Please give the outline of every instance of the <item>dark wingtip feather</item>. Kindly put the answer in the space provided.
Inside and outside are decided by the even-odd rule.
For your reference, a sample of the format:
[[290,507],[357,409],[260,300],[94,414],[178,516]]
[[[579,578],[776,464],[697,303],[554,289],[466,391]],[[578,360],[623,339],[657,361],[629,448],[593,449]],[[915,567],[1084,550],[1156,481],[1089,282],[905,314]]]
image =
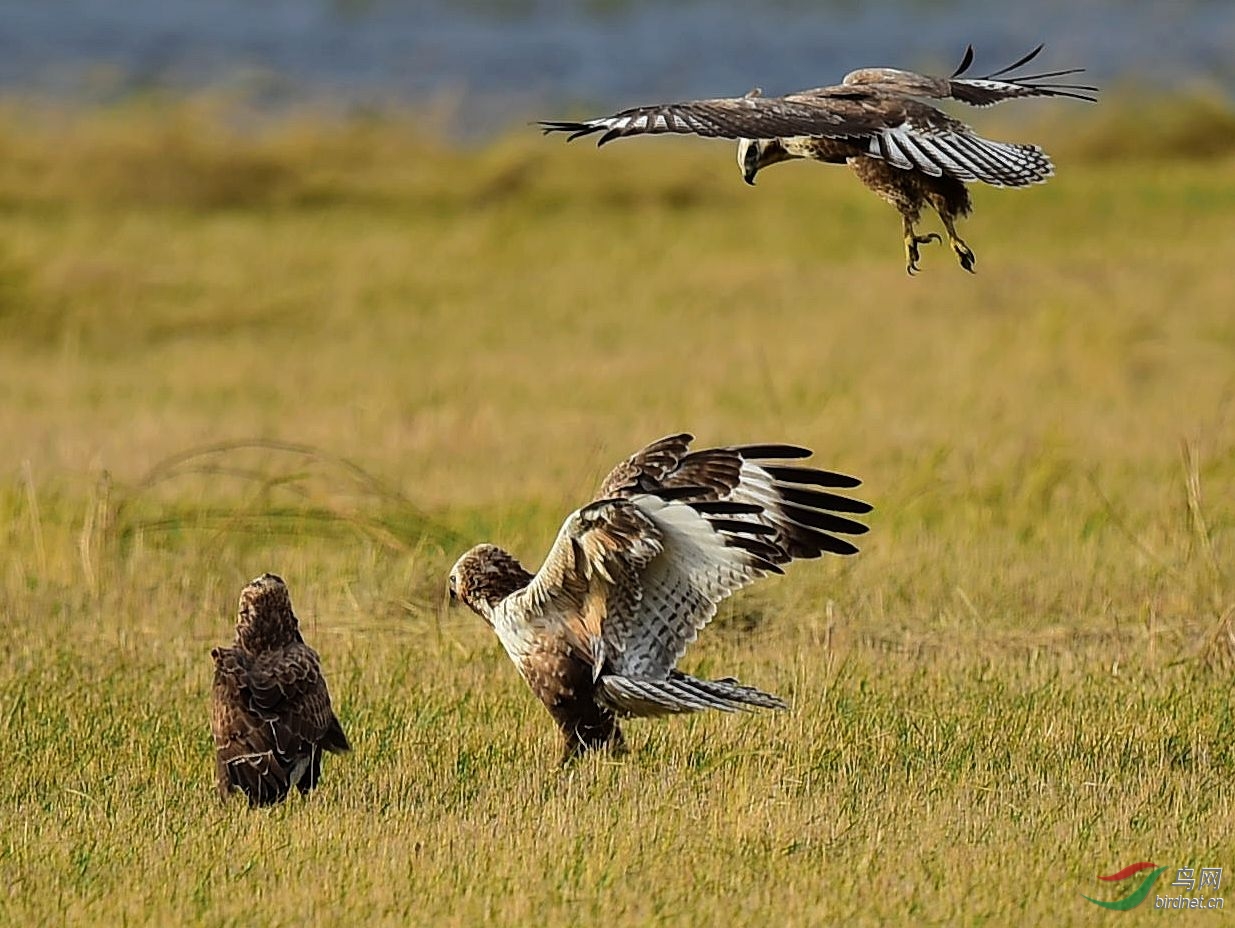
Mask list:
[[[1088,85],[1058,84],[1049,83],[1035,84],[1031,82],[1044,81],[1074,74],[1084,73],[1085,68],[1071,68],[1005,78],[1011,82],[1047,91],[1054,95],[1092,102],[1097,102],[1097,98],[1086,95],[1099,92],[1099,88]],[[1045,47],[1045,43],[1041,43],[1014,63],[998,71],[985,75],[981,79],[991,80],[1003,77],[1034,60]]]
[[820,510],[856,514],[865,514],[874,510],[873,505],[862,500],[797,486],[778,485],[777,490],[782,498],[792,503]]
[[828,540],[828,544],[820,547],[829,553],[842,556],[849,556],[859,553],[858,547],[852,543],[832,536],[824,535],[823,537]]
[[800,446],[786,444],[771,443],[737,446],[732,449],[744,459],[751,460],[799,459],[810,457],[813,453],[811,449]]
[[346,734],[337,718],[332,718],[331,723],[320,743],[321,747],[336,754],[350,752],[352,747]]
[[1035,58],[1044,49],[1045,43],[1040,44],[1014,63],[1000,70],[984,76],[982,79],[992,79],[1006,74],[1026,64]]
[[727,500],[715,500],[690,503],[691,508],[703,515],[758,515],[764,511],[764,506],[752,503],[744,503]]
[[971,66],[974,58],[974,50],[972,44],[968,44],[961,62],[950,78],[958,77],[962,74]]
[[787,560],[787,552],[780,547],[766,542],[759,538],[755,538],[742,535],[726,535],[722,538],[727,546],[744,549],[750,557],[750,564],[757,569],[770,573],[783,574],[783,570],[778,564]]
[[869,532],[869,527],[864,524],[835,514],[786,502],[780,505],[784,515],[798,525],[807,526],[826,532],[832,532],[851,535],[861,535]]
[[732,535],[752,535],[759,536],[776,535],[777,529],[772,526],[761,523],[731,519],[713,518],[708,520],[709,524],[717,531]]
[[858,478],[835,472],[800,466],[766,464],[761,467],[776,480],[791,483],[839,488],[856,488],[863,482]]
[[565,141],[570,142],[580,137],[599,131],[601,127],[575,121],[543,121],[537,121],[543,134],[547,135],[556,132],[571,133]]

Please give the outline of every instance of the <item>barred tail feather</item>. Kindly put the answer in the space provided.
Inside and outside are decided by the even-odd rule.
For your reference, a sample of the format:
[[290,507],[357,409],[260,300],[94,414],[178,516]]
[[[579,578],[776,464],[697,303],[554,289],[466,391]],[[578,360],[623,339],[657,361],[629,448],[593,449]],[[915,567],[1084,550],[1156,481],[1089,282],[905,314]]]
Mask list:
[[603,675],[598,682],[598,697],[615,711],[626,716],[649,717],[697,712],[711,709],[724,712],[747,711],[757,708],[781,710],[789,707],[777,696],[738,682],[734,679],[702,680],[673,670],[665,680],[647,680],[609,674]]

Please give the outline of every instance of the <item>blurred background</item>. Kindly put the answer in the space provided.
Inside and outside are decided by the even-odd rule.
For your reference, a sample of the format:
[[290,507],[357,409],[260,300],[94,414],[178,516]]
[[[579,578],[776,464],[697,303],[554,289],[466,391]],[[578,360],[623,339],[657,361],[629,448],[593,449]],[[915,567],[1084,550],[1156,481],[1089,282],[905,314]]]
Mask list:
[[582,0],[273,0],[258,5],[240,0],[132,0],[128,2],[6,0],[0,7],[0,87],[68,100],[115,101],[137,92],[222,91],[274,108],[307,102],[352,107],[444,105],[454,130],[482,136],[578,103],[604,108],[657,100],[740,94],[756,84],[771,94],[834,82],[856,66],[897,66],[950,71],[969,42],[978,50],[977,73],[1003,66],[1040,42],[1047,42],[1044,67],[1085,66],[1101,86],[1229,94],[1235,89],[1235,6],[1226,0],[1048,0],[1042,3],[902,0],[775,0],[758,4],[736,0]]
[[[1172,866],[1229,866],[1235,689],[1235,2],[1224,0],[1051,0],[1036,2],[392,0],[0,0],[0,710],[10,762],[0,780],[0,924],[899,924],[1089,924],[1093,876],[1170,849]],[[660,436],[690,430],[702,445],[785,440],[815,448],[817,465],[856,475],[874,509],[858,555],[803,564],[729,601],[683,663],[700,675],[733,674],[792,700],[784,717],[683,719],[631,727],[632,761],[561,777],[546,763],[552,732],[489,628],[445,597],[449,565],[474,542],[497,541],[532,566],[614,463]],[[951,109],[988,136],[1044,146],[1058,169],[1048,184],[1020,191],[973,186],[974,212],[959,230],[978,255],[973,276],[941,245],[923,246],[921,274],[907,277],[898,216],[841,167],[789,163],[742,184],[731,142],[649,137],[603,147],[539,134],[534,119],[605,114],[625,105],[833,84],[853,67],[887,65],[950,73],[972,42],[978,75],[1002,68],[1042,42],[1041,70],[1085,67],[1102,100],[1018,100],[990,110]],[[229,640],[240,586],[268,569],[284,577],[357,751],[330,766],[321,798],[266,818],[215,808],[204,710],[213,646]]]
[[[346,457],[425,510],[465,519],[499,504],[537,540],[615,459],[663,433],[712,426],[713,440],[785,437],[846,451],[836,465],[886,476],[885,491],[956,468],[954,494],[972,506],[963,449],[1009,462],[1039,439],[1055,448],[1068,471],[1105,458],[1144,493],[1178,470],[1179,408],[1195,412],[1188,440],[1215,440],[1228,416],[1225,367],[1196,360],[1227,349],[1229,281],[1215,272],[1229,251],[1235,118],[1235,3],[1214,1],[922,2],[444,0],[0,2],[0,386],[0,473],[13,474],[12,505],[23,512],[32,486],[62,487],[69,511],[94,494],[100,472],[121,489],[197,506],[262,489],[252,507],[305,504],[293,495],[305,456]],[[540,136],[533,120],[762,88],[770,94],[835,82],[853,67],[891,65],[949,74],[971,42],[979,75],[1047,44],[1032,69],[1085,68],[1102,101],[1034,100],[959,113],[987,134],[1043,144],[1060,170],[1050,184],[1027,191],[973,190],[977,208],[964,233],[979,254],[977,278],[959,272],[944,249],[931,254],[926,278],[906,280],[895,213],[839,170],[792,164],[742,186],[728,144],[684,138],[638,139],[602,149]],[[306,498],[328,509],[356,488],[333,477]],[[1017,426],[959,431],[980,408]],[[186,480],[182,456],[203,450],[220,459]],[[986,372],[1020,367],[1027,375],[993,393]],[[1013,466],[980,474],[994,486],[1020,480]],[[412,518],[399,543],[418,545],[425,526]],[[189,524],[155,506],[148,517],[160,526]]]

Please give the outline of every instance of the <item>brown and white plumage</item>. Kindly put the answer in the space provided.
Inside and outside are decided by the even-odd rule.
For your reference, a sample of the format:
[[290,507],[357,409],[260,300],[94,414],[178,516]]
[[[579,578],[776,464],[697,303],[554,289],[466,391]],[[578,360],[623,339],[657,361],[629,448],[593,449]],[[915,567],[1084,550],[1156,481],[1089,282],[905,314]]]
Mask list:
[[520,672],[557,721],[564,737],[564,761],[592,748],[623,745],[615,716],[653,716],[713,709],[784,708],[781,699],[730,679],[700,680],[679,671],[676,664],[725,598],[794,559],[856,553],[856,547],[842,536],[863,534],[868,528],[850,517],[870,512],[870,505],[837,492],[859,486],[857,479],[794,463],[812,452],[790,445],[749,445],[689,451],[692,436],[681,433],[655,442],[617,466],[605,479],[596,500],[568,516],[538,573],[529,573],[510,554],[492,545],[479,545],[461,557],[451,572],[451,592],[490,623]]
[[544,132],[569,132],[569,140],[600,132],[599,145],[629,135],[675,133],[739,140],[738,161],[747,182],[753,184],[758,170],[781,161],[802,158],[850,165],[864,183],[898,208],[904,218],[908,271],[917,272],[917,245],[931,240],[912,231],[924,204],[939,211],[953,248],[966,271],[973,269],[974,254],[956,234],[952,221],[972,208],[963,183],[978,181],[995,186],[1020,187],[1043,182],[1054,173],[1050,159],[1039,146],[995,141],[978,136],[970,127],[923,100],[953,100],[983,108],[1006,100],[1033,97],[1064,97],[1093,101],[1094,86],[1058,82],[1084,69],[1068,69],[1021,76],[1009,74],[1038,56],[1041,45],[1011,65],[984,77],[963,77],[974,59],[971,46],[954,74],[946,78],[887,68],[867,68],[849,73],[841,84],[796,92],[780,97],[764,97],[756,90],[744,96],[630,108],[607,117],[583,121],[543,121]]
[[217,785],[222,798],[239,788],[252,806],[276,804],[284,799],[293,785],[305,796],[319,783],[323,750],[339,753],[350,750],[348,740],[334,712],[317,653],[303,641],[284,580],[268,573],[248,583],[241,593],[235,643],[229,648],[214,648],[211,653],[215,666],[211,711],[211,726],[216,749]]

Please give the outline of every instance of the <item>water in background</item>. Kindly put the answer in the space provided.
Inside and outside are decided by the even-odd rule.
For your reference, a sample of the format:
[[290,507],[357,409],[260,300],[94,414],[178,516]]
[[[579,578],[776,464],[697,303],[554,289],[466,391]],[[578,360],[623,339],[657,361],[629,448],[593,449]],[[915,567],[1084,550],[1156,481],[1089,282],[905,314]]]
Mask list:
[[275,109],[310,102],[363,106],[434,104],[449,111],[453,128],[481,136],[537,116],[693,97],[740,94],[757,84],[770,94],[835,82],[852,67],[886,65],[949,71],[970,41],[979,50],[975,73],[1002,66],[1044,40],[1043,68],[1084,65],[1095,82],[1107,87],[1121,82],[1152,89],[1197,88],[1235,93],[1235,0],[1050,0],[1046,2],[890,0],[682,0],[676,3],[639,0],[264,0],[0,0],[0,93],[31,93],[74,100],[105,101],[149,89],[222,90]]

